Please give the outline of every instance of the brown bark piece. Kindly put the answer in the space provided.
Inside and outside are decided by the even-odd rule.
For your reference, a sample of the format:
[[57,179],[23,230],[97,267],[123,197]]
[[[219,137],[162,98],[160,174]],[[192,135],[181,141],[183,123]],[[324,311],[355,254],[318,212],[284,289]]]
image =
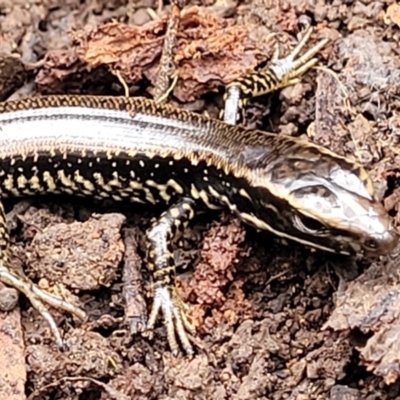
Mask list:
[[338,95],[338,82],[329,74],[324,71],[318,71],[317,77],[315,122],[314,123],[315,130],[314,135],[314,142],[320,145],[328,148],[333,151],[337,151],[336,147],[347,133],[344,123],[345,112],[342,97]]
[[147,316],[147,308],[144,296],[142,269],[142,260],[138,253],[138,244],[137,240],[138,230],[134,229],[126,228],[123,232],[124,241],[126,249],[124,256],[124,264],[122,276],[123,284],[122,293],[125,305],[125,320],[132,334],[142,331],[145,327]]
[[[215,90],[254,69],[259,63],[268,59],[271,54],[271,38],[257,41],[250,36],[251,26],[235,25],[232,21],[212,16],[196,6],[182,10],[175,52],[175,62],[179,78],[172,94],[181,101],[193,101],[203,94]],[[82,66],[89,70],[104,66],[112,72],[118,71],[127,84],[133,84],[146,77],[154,86],[159,68],[158,62],[161,54],[166,26],[169,16],[166,16],[139,27],[113,22],[102,25],[88,33],[80,30],[74,34],[76,49],[68,51],[69,63],[50,53],[45,64],[36,81],[40,86],[52,85],[55,80],[65,79],[68,75],[82,70]]]

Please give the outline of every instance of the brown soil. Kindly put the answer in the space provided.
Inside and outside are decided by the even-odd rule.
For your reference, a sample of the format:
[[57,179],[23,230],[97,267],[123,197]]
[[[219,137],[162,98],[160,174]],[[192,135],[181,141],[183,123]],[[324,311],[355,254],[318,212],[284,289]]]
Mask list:
[[[198,218],[187,232],[177,256],[179,267],[178,286],[198,333],[193,339],[197,352],[193,358],[170,355],[163,324],[159,323],[152,340],[137,333],[151,303],[149,275],[143,266],[143,233],[160,210],[129,205],[124,209],[73,199],[35,199],[12,214],[14,268],[24,268],[26,274],[42,287],[84,308],[90,319],[82,324],[68,315],[52,310],[68,349],[61,353],[45,322],[23,297],[14,311],[0,313],[0,399],[295,399],[400,399],[400,280],[398,251],[387,258],[355,261],[317,252],[243,226],[230,215],[213,213]],[[335,1],[191,0],[184,8],[175,57],[179,78],[169,102],[182,107],[216,116],[222,104],[222,86],[270,59],[274,39],[279,40],[283,54],[296,42],[302,21],[309,20],[316,27],[310,44],[326,36],[332,40],[319,55],[321,68],[308,72],[300,84],[252,101],[247,110],[246,125],[282,134],[301,136],[362,163],[370,172],[379,195],[398,227],[400,218],[400,5],[392,1]],[[125,83],[131,96],[152,95],[170,4],[158,11],[158,0],[1,0],[0,5],[0,92],[2,100],[46,93],[69,93],[123,95]],[[1,309],[12,309],[17,300],[14,291],[1,288]]]

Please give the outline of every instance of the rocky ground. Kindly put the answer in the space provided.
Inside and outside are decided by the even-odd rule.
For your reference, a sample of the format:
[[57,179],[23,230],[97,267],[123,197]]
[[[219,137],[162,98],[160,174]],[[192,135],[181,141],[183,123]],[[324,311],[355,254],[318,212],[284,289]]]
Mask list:
[[[20,298],[19,307],[0,317],[0,398],[15,399],[297,399],[400,399],[400,345],[400,280],[398,250],[385,259],[356,261],[311,251],[300,245],[284,243],[273,235],[246,228],[230,215],[215,213],[197,219],[185,235],[184,246],[177,254],[179,269],[178,287],[197,329],[195,357],[171,356],[162,323],[158,324],[153,340],[129,333],[123,316],[144,316],[152,300],[148,273],[143,267],[143,233],[161,210],[128,205],[123,209],[78,199],[35,199],[17,210],[12,202],[7,209],[14,210],[13,263],[41,286],[85,308],[90,319],[83,324],[64,314],[53,311],[69,350],[60,353],[46,324],[25,299]],[[389,0],[344,1],[190,0],[182,12],[175,58],[179,78],[169,103],[217,117],[222,103],[223,86],[268,61],[276,39],[285,53],[296,43],[302,24],[308,21],[316,27],[310,45],[327,36],[331,41],[319,54],[319,67],[307,73],[300,84],[252,101],[247,110],[245,124],[279,134],[301,136],[362,163],[369,170],[381,199],[398,227],[400,190],[400,4]],[[91,0],[0,0],[0,95],[2,100],[47,93],[66,93],[123,95],[126,87],[131,96],[152,96],[170,5],[161,1]],[[3,304],[14,293],[2,289]]]

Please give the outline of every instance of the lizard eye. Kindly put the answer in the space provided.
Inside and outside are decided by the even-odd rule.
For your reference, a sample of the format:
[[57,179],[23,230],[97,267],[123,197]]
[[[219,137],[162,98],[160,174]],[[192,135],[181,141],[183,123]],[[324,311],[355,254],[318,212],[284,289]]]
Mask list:
[[312,218],[304,216],[295,215],[293,219],[293,222],[296,228],[305,233],[321,236],[325,236],[329,233],[327,229],[323,224],[316,220]]
[[365,242],[365,247],[366,247],[371,250],[376,250],[379,246],[376,240],[372,239],[370,239]]

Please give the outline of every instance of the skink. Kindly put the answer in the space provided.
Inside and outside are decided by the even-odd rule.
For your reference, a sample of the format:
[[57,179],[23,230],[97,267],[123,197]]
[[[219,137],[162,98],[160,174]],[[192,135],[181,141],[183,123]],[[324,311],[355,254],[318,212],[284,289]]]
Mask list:
[[[349,255],[359,253],[380,255],[389,253],[397,243],[397,235],[384,208],[375,196],[372,183],[366,172],[360,165],[337,155],[324,148],[299,139],[247,129],[141,98],[76,96],[48,96],[0,104],[0,186],[3,197],[32,196],[48,193],[60,193],[154,204],[164,204],[167,210],[147,232],[147,265],[152,273],[154,282],[154,301],[146,328],[153,329],[160,311],[164,314],[170,346],[174,353],[178,352],[177,334],[186,352],[190,354],[194,351],[186,333],[193,330],[185,314],[175,287],[175,269],[172,242],[183,230],[199,209],[227,209],[234,213],[244,222],[260,230],[268,230],[278,235],[322,250]],[[52,305],[82,317],[84,313],[72,305],[39,289],[28,280],[15,274],[9,267],[9,241],[3,208],[0,201],[0,280],[24,293],[49,323],[60,346],[62,341],[54,321],[44,304]]]

